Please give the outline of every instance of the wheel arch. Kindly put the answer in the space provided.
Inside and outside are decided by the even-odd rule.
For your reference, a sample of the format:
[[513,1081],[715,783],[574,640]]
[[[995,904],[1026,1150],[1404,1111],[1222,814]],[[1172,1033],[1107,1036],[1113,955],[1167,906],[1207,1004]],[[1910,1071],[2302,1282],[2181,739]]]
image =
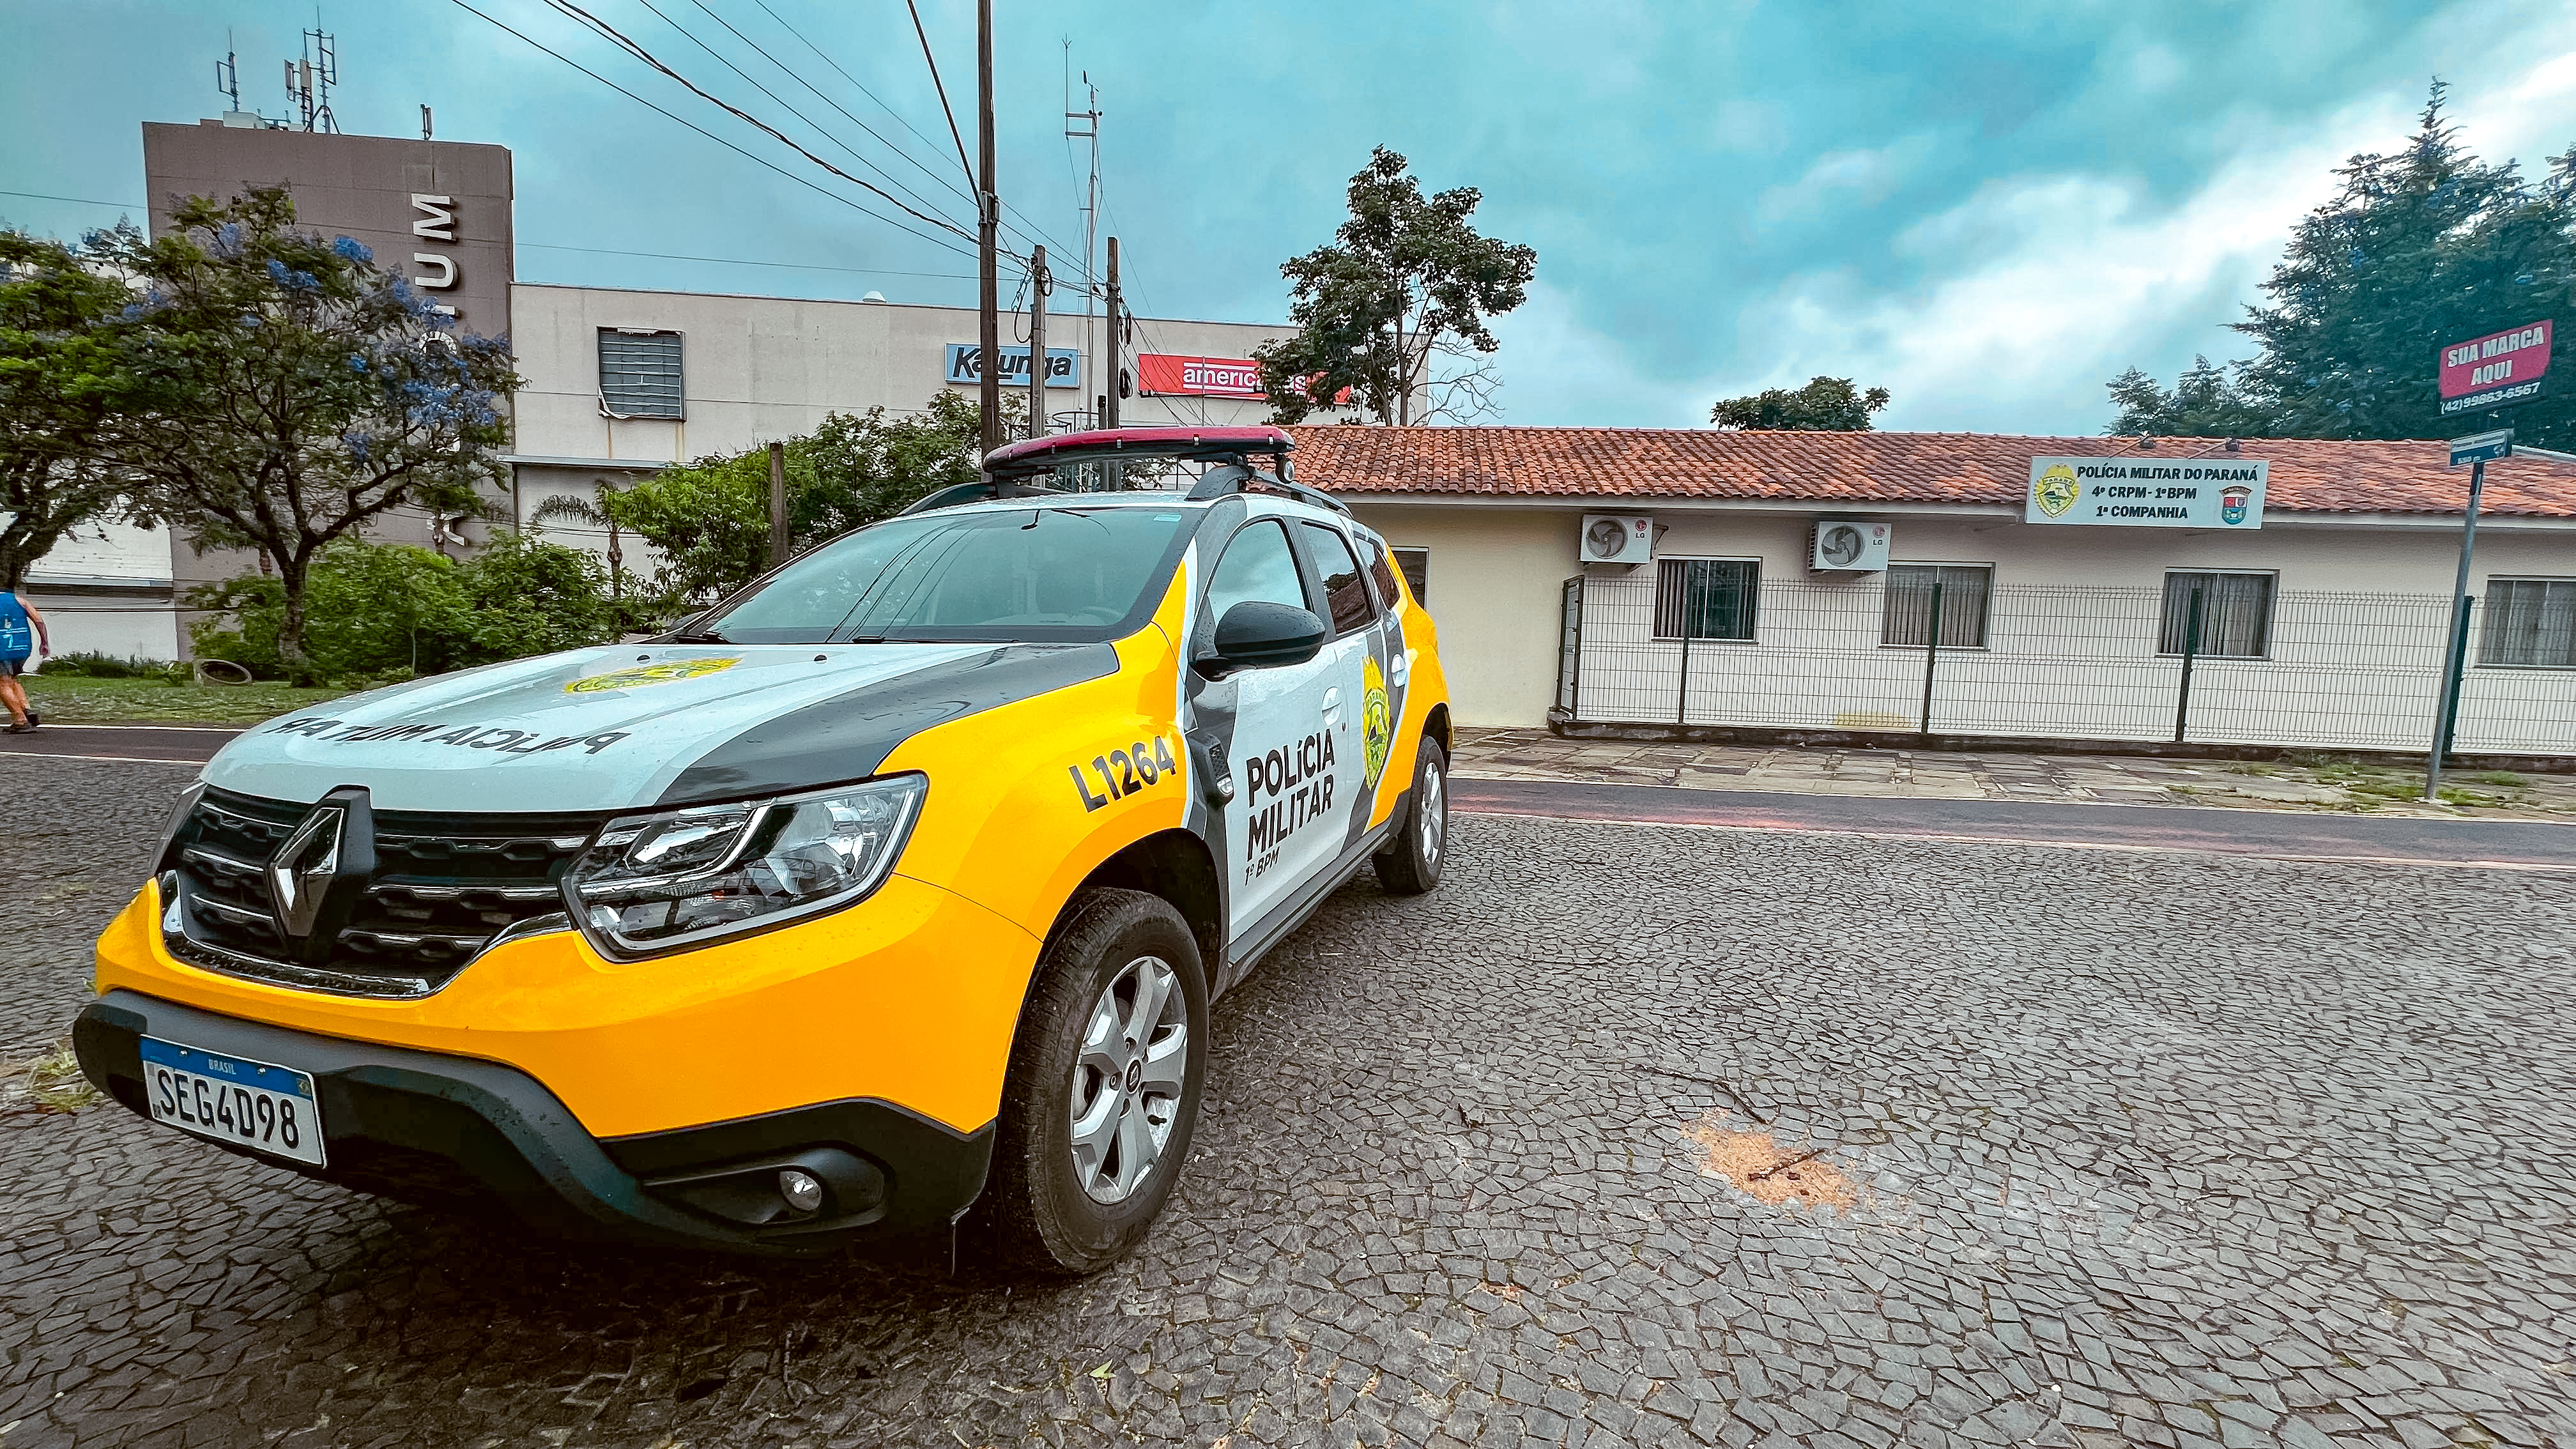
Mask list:
[[1226,911],[1217,869],[1205,842],[1184,829],[1165,829],[1131,843],[1094,868],[1076,887],[1047,934],[1050,948],[1082,895],[1094,887],[1129,889],[1163,898],[1181,913],[1199,947],[1204,984],[1212,1000],[1224,973]]
[[1452,745],[1451,724],[1448,705],[1445,701],[1433,706],[1426,716],[1424,732],[1438,742],[1445,756],[1455,754]]

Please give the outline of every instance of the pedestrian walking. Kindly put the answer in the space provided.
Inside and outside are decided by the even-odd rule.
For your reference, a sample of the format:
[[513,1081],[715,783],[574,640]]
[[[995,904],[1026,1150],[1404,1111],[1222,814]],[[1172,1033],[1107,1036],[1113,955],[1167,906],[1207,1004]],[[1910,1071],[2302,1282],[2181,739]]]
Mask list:
[[0,704],[5,704],[11,720],[5,733],[26,733],[42,723],[31,706],[19,678],[32,654],[39,659],[51,657],[49,633],[42,613],[19,599],[12,590],[0,590]]

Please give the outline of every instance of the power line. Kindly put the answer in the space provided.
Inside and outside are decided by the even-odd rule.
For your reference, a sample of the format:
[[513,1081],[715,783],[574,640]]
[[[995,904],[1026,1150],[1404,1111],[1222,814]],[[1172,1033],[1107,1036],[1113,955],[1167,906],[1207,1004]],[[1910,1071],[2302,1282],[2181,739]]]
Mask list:
[[577,19],[620,48],[702,98],[776,139],[819,167],[874,194],[918,220],[972,241],[972,235],[948,220],[920,212],[881,188],[852,175],[817,155],[766,122],[704,90],[612,26],[568,0],[546,0],[552,9]]
[[[938,204],[913,191],[876,163],[861,155],[854,147],[798,109],[741,68],[656,7],[651,0],[637,0],[646,10],[655,15],[674,31],[783,108],[790,114],[830,141],[855,161],[878,175],[923,207],[934,207]],[[803,79],[771,59],[771,64],[801,84]],[[699,8],[730,30],[731,26],[700,3]],[[737,30],[733,34],[749,43]]]
[[91,198],[80,198],[14,191],[0,190],[0,195],[73,203],[115,207],[128,210],[146,209],[139,203],[108,201]]
[[628,250],[517,242],[520,248],[557,250],[658,259],[682,260],[730,265],[826,271],[869,275],[968,280],[974,280],[974,274],[961,274],[792,263],[694,255],[654,253]]
[[927,235],[763,158],[743,147],[685,119],[545,45],[475,7],[466,0],[450,0],[455,5],[635,101],[783,177],[919,239],[929,241],[961,255],[972,254],[942,237]]
[[[914,156],[899,143],[879,132],[806,80],[796,71],[778,59],[700,0],[690,0],[700,9],[741,39],[771,64],[788,75],[892,152],[935,182],[945,187],[959,199],[972,201],[971,195]],[[869,98],[876,101],[908,129],[912,129],[897,112],[853,79],[800,33],[780,19],[764,2],[760,7],[784,29]]]
[[969,158],[950,104],[918,11],[916,0],[906,0],[924,56],[952,136],[962,168],[971,187],[978,184],[974,166]]

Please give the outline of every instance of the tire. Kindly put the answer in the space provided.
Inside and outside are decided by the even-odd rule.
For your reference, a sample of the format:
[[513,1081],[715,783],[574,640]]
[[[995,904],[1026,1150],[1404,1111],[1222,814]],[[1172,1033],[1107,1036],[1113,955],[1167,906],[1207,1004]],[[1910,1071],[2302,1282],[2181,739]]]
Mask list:
[[[1015,1040],[996,1134],[992,1172],[974,1224],[992,1257],[1047,1275],[1081,1276],[1107,1268],[1143,1241],[1188,1158],[1208,1050],[1208,1003],[1197,941],[1180,912],[1160,897],[1130,890],[1098,888],[1080,894],[1043,958]],[[1131,1046],[1122,1029],[1135,1025],[1140,990],[1168,976],[1159,1008]]]
[[1430,892],[1439,885],[1448,853],[1446,752],[1434,737],[1427,735],[1421,740],[1405,826],[1372,861],[1381,885],[1392,894],[1417,895]]

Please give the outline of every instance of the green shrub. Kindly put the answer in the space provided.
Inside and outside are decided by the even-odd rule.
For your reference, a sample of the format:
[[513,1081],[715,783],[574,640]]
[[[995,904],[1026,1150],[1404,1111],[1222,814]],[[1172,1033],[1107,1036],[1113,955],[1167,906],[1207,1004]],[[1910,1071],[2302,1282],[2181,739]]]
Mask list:
[[[461,564],[423,547],[352,540],[333,544],[315,560],[306,591],[306,645],[316,678],[350,687],[365,687],[606,641],[616,636],[602,567],[584,551],[504,533],[473,559]],[[191,590],[186,605],[217,614],[190,626],[198,655],[240,663],[262,679],[285,674],[275,646],[284,606],[283,588],[272,578],[246,576]]]
[[132,656],[121,658],[95,652],[77,652],[53,656],[43,662],[41,672],[52,675],[98,678],[138,678],[183,681],[189,676],[187,665]]

